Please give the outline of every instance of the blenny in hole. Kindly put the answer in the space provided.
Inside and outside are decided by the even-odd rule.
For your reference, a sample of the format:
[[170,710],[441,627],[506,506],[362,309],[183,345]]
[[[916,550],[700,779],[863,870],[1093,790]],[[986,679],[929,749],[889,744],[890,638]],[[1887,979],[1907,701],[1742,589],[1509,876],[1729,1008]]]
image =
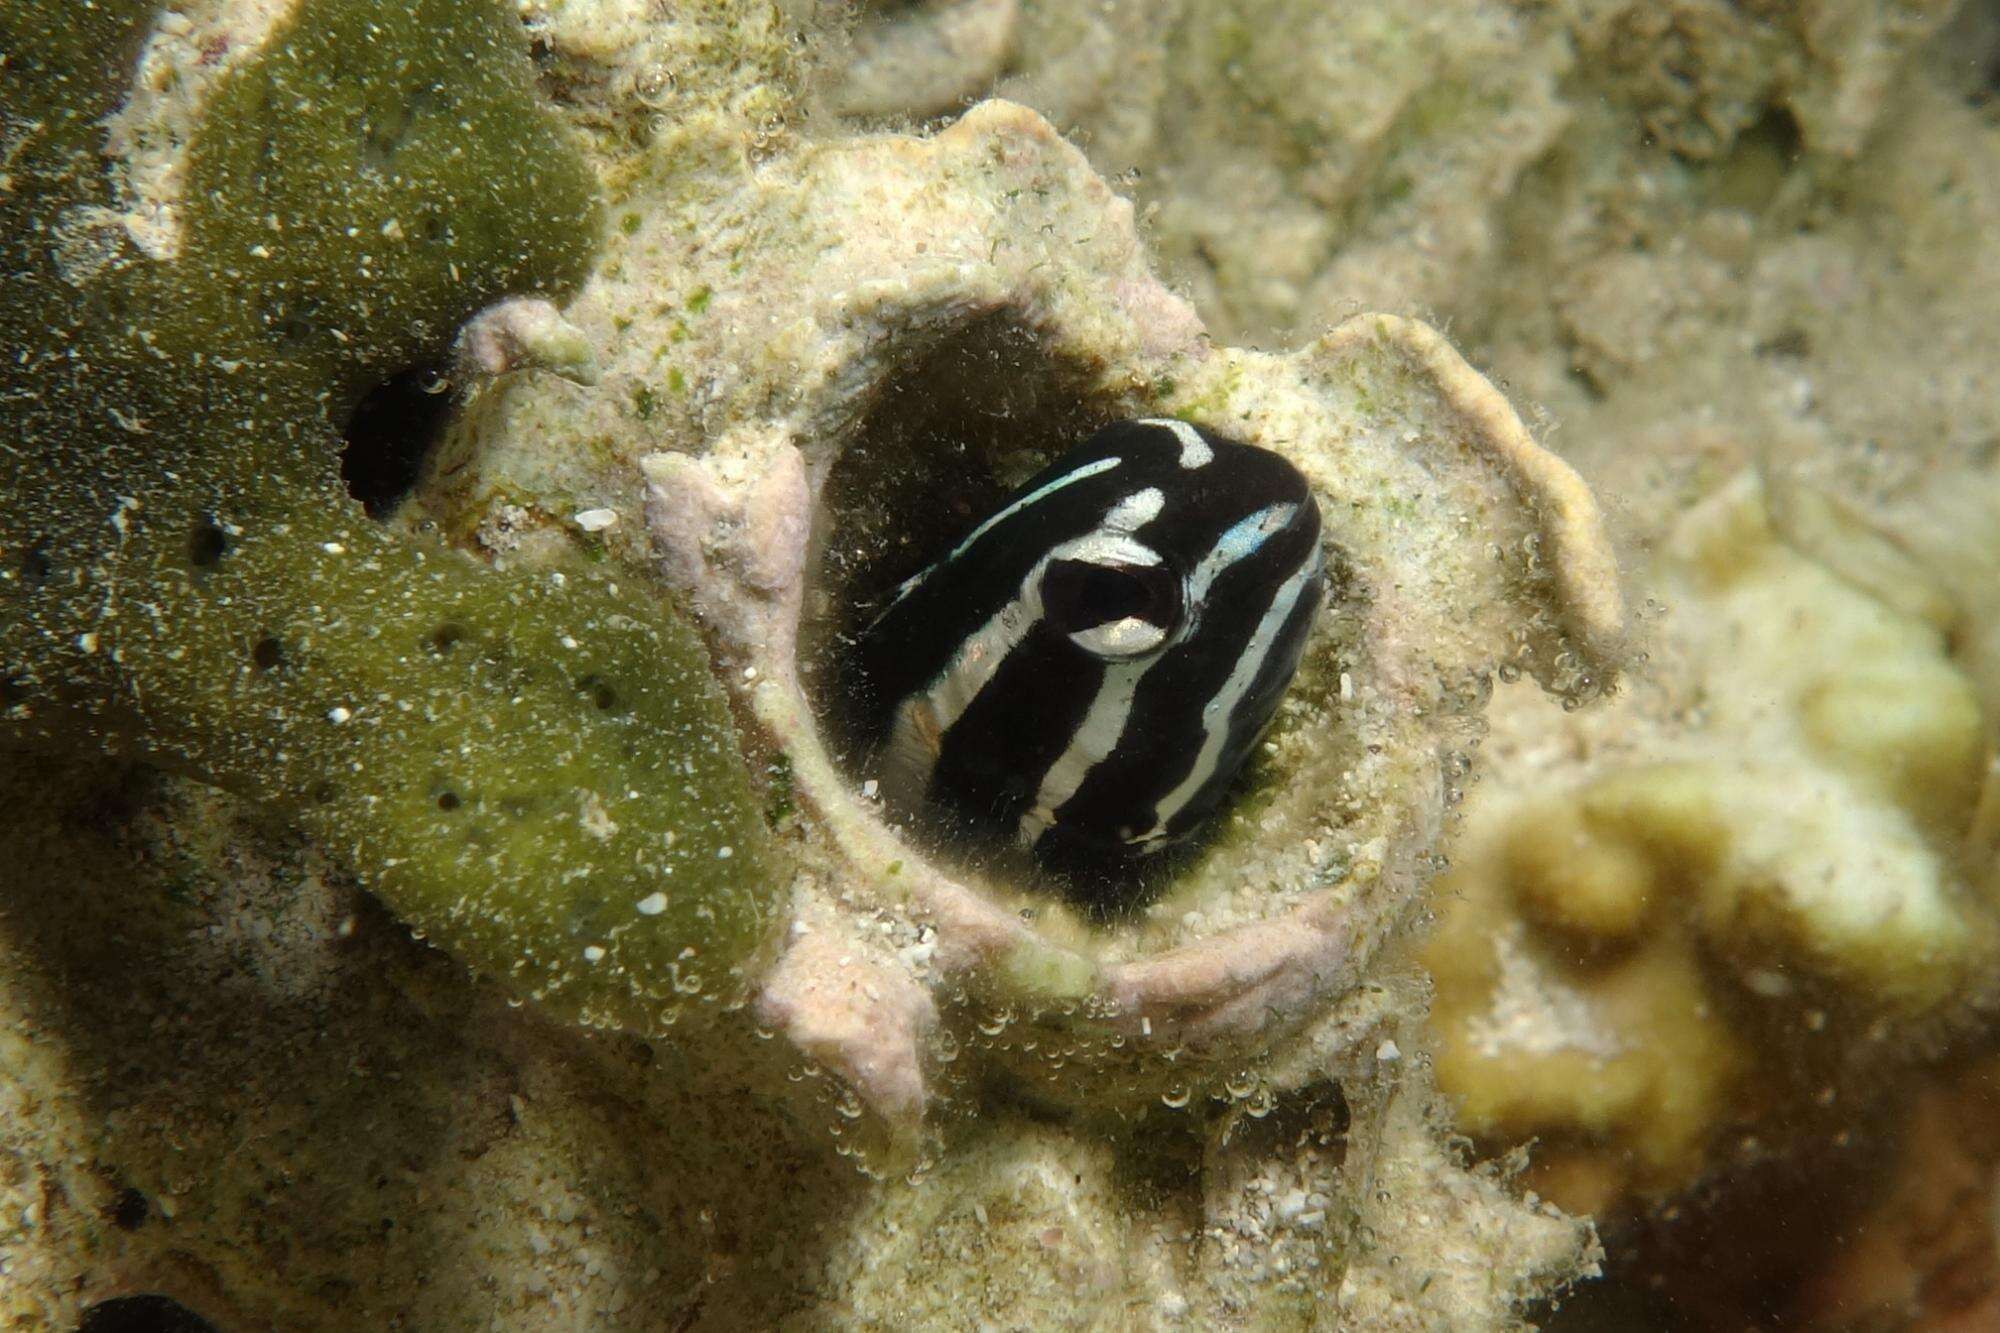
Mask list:
[[1117,910],[1142,896],[1146,858],[1186,839],[1212,814],[1270,721],[1294,672],[1326,588],[1318,509],[1303,475],[1282,457],[1177,420],[1145,419],[1111,424],[1031,478],[939,560],[902,584],[854,644],[844,670],[862,747],[890,808],[953,837],[1024,847],[1070,898],[1099,911]]

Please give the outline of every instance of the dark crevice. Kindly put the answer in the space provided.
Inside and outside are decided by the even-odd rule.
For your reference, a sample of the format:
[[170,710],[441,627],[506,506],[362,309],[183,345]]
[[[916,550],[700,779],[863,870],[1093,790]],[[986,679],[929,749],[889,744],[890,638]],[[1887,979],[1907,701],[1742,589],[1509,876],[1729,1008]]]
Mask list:
[[1758,355],[1769,358],[1804,359],[1812,354],[1812,340],[1809,330],[1794,326],[1780,330],[1769,339],[1758,344],[1755,349]]
[[1579,360],[1572,363],[1568,369],[1568,376],[1592,401],[1602,401],[1608,397],[1608,389],[1601,379],[1590,367]]
[[232,543],[229,534],[210,517],[198,525],[190,536],[188,557],[191,565],[198,569],[207,569],[216,566],[230,550]]
[[123,1230],[135,1230],[144,1224],[149,1214],[149,1206],[145,1195],[137,1189],[128,1187],[121,1192],[109,1210],[108,1215],[113,1224]]
[[164,1295],[147,1294],[119,1297],[96,1303],[86,1309],[77,1327],[77,1333],[217,1333],[215,1326],[182,1304]]
[[1713,203],[1740,209],[1753,214],[1764,214],[1778,201],[1782,188],[1805,159],[1806,141],[1796,115],[1787,107],[1774,102],[1766,106],[1758,119],[1743,129],[1713,171]]
[[883,386],[865,420],[844,447],[829,476],[821,526],[815,533],[814,585],[823,596],[807,600],[827,610],[804,625],[800,650],[808,691],[838,741],[850,741],[839,679],[843,646],[882,608],[899,584],[941,556],[1021,481],[1125,411],[1093,394],[1088,371],[1051,356],[1034,332],[1003,312],[962,327]]
[[38,587],[46,583],[53,572],[53,563],[45,549],[38,545],[25,550],[20,557],[20,573],[25,583],[31,587]]
[[395,374],[364,396],[351,415],[344,430],[339,472],[348,491],[373,519],[385,519],[417,483],[427,458],[450,420],[453,399],[439,365],[426,363]]
[[1775,102],[1766,106],[1762,115],[1742,136],[1763,145],[1776,155],[1780,162],[1788,168],[1799,163],[1805,153],[1805,136],[1797,118],[1789,107]]
[[610,712],[618,708],[620,700],[616,691],[599,677],[593,674],[580,678],[576,683],[576,688],[590,697],[594,705],[599,711]]
[[1352,1114],[1342,1088],[1330,1080],[1280,1094],[1271,1110],[1263,1116],[1240,1115],[1233,1123],[1230,1136],[1246,1156],[1288,1159],[1301,1147],[1313,1148],[1334,1169],[1345,1163]]

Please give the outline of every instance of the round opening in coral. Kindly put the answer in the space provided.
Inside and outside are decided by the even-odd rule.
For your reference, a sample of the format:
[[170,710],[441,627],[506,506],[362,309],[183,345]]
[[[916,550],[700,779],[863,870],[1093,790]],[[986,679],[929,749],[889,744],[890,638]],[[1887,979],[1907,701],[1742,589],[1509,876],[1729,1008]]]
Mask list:
[[882,800],[885,817],[926,853],[957,870],[1042,890],[1059,890],[1018,847],[925,809],[920,794],[898,790],[885,772],[882,739],[871,726],[869,688],[858,667],[856,644],[906,582],[942,558],[1024,481],[1107,422],[1129,414],[1132,406],[1093,395],[1084,371],[1053,356],[1032,331],[1002,314],[961,327],[906,363],[878,392],[872,408],[846,442],[827,480],[816,526],[800,645],[801,679],[829,752],[864,797]]
[[[833,466],[822,494],[801,644],[801,677],[830,751],[856,791],[931,860],[992,886],[1065,901],[1097,920],[1113,920],[1158,902],[1225,821],[1268,774],[1255,729],[1281,694],[1327,581],[1316,513],[1300,476],[1274,454],[1143,417],[1147,407],[1092,394],[1085,376],[1046,353],[1031,332],[998,317],[963,328],[886,385]],[[1255,492],[1247,522],[1271,522],[1244,549],[1283,529],[1290,582],[1229,584],[1227,598],[1184,602],[1204,563],[1224,569],[1221,510]],[[1150,450],[1162,444],[1179,464],[1156,478]],[[1157,523],[1166,487],[1186,521]],[[1261,627],[1250,606],[1289,609]],[[1233,616],[1243,633],[1209,652]],[[1289,485],[1284,505],[1260,488]],[[1221,450],[1215,472],[1196,475]]]

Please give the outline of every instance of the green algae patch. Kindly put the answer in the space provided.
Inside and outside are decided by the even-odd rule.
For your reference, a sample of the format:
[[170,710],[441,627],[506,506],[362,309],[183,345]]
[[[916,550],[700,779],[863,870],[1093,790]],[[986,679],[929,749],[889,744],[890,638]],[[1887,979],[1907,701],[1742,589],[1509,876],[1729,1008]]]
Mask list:
[[[733,998],[771,935],[784,887],[723,700],[696,635],[640,581],[613,571],[509,573],[365,517],[338,478],[342,421],[371,384],[443,354],[457,325],[498,296],[573,288],[594,257],[601,222],[588,168],[544,105],[503,11],[485,0],[307,0],[287,27],[213,90],[189,146],[181,251],[166,261],[121,245],[97,120],[115,105],[148,10],[122,5],[101,26],[124,64],[111,75],[62,49],[0,90],[10,154],[0,222],[6,274],[0,333],[13,348],[0,381],[0,744],[140,757],[270,804],[307,829],[410,925],[473,966],[584,1020],[656,1031],[691,1003]],[[83,219],[106,245],[103,263],[65,264],[62,240]],[[0,34],[34,34],[36,0],[0,0]]]
[[591,573],[496,573],[453,551],[418,547],[371,523],[246,513],[185,535],[141,510],[127,514],[127,569],[143,568],[149,607],[96,621],[95,653],[148,664],[135,727],[146,756],[191,766],[205,778],[285,807],[412,924],[469,961],[594,1020],[649,1029],[691,997],[732,991],[732,973],[769,933],[773,877],[764,832],[701,646],[684,624]]
[[293,373],[338,382],[359,362],[393,368],[448,337],[466,313],[507,295],[575,283],[595,252],[602,224],[589,171],[535,91],[515,33],[489,0],[402,0],[395,4],[308,0],[296,21],[216,92],[191,153],[187,197],[188,256],[179,273],[162,276],[184,296],[159,334],[193,350],[220,339],[256,343]]

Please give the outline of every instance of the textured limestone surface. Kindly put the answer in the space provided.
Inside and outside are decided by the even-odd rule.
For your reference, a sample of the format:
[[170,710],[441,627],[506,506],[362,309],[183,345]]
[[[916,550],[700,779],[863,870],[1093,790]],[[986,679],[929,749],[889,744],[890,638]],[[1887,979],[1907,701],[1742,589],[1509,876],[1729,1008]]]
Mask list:
[[[1153,214],[1155,242],[1171,276],[1188,287],[1218,336],[1262,342],[1303,339],[1354,309],[1415,310],[1454,321],[1480,320],[1515,266],[1510,203],[1536,196],[1546,183],[1526,178],[1588,142],[1591,170],[1608,176],[1653,154],[1722,167],[1742,142],[1759,155],[1775,133],[1837,161],[1860,152],[1910,51],[1952,15],[1951,3],[1853,0],[1811,5],[1589,0],[1548,5],[1462,0],[1410,9],[1390,2],[1326,5],[1307,0],[1117,0],[1103,5],[1027,5],[950,3],[884,6],[863,17],[853,56],[833,77],[829,109],[860,119],[936,115],[990,90],[1026,102],[1077,134],[1101,169],[1122,179]],[[981,43],[918,39],[964,24],[974,8],[984,13]]]
[[[134,4],[65,28],[31,5],[3,11],[27,58],[7,104],[15,425],[4,485],[7,849],[18,870],[6,941],[8,1314],[25,1326],[71,1328],[101,1301],[154,1291],[225,1327],[876,1326],[964,1314],[1074,1327],[1255,1318],[1278,1326],[1492,1327],[1591,1269],[1594,1235],[1446,1139],[1412,1026],[1423,988],[1381,951],[1416,912],[1491,675],[1504,665],[1579,703],[1613,679],[1623,647],[1622,588],[1593,496],[1434,329],[1393,315],[1350,319],[1288,357],[1222,348],[1150,270],[1128,204],[1037,114],[993,100],[932,135],[802,133],[807,10],[602,4]],[[824,664],[855,614],[979,505],[1103,419],[1179,414],[1294,457],[1328,507],[1339,590],[1294,701],[1224,831],[1151,911],[1102,924],[903,841],[833,746]]]
[[[1999,884],[2000,495],[1993,15],[1976,4],[1568,4],[950,3],[818,8],[612,0],[102,4],[73,32],[32,1],[0,7],[9,49],[0,157],[17,344],[70,329],[76,350],[4,384],[35,441],[60,419],[103,461],[33,492],[10,452],[0,484],[72,517],[54,557],[5,509],[3,597],[112,585],[117,638],[0,600],[7,741],[0,903],[0,1300],[22,1326],[66,1329],[106,1297],[162,1291],[223,1327],[1499,1327],[1528,1316],[1600,1257],[1591,1228],[1542,1200],[1599,1209],[1618,1283],[1574,1291],[1553,1318],[1590,1328],[1865,1314],[1882,1289],[1839,1286],[1830,1221],[1934,1212],[1919,1140],[1887,1194],[1871,1183],[1922,1063],[1981,1043]],[[822,666],[860,600],[918,565],[980,506],[1098,421],[1177,414],[1286,452],[1320,488],[1342,582],[1292,699],[1218,840],[1153,909],[1105,928],[903,843],[826,735]],[[403,373],[450,392],[413,495],[372,522],[343,496],[335,455],[358,398]],[[699,972],[700,1022],[653,993],[723,903],[740,906],[729,968]],[[663,664],[660,693],[627,706],[649,675],[560,668],[582,623]],[[298,159],[319,203],[258,206],[225,188]],[[274,140],[212,130],[230,106],[344,127]],[[462,665],[438,669],[442,606],[487,607]],[[671,781],[619,798],[611,776],[697,762],[693,814]],[[432,758],[455,742],[506,781],[471,798]],[[514,884],[566,893],[465,897],[492,837]],[[482,35],[399,64],[398,40],[456,24]],[[469,46],[497,85],[424,62]],[[283,796],[331,783],[325,823]],[[1620,589],[1593,489],[1627,558]],[[639,927],[600,943],[605,905]]]
[[[1440,1070],[1491,1147],[1536,1135],[1534,1183],[1600,1216],[1617,1280],[1560,1313],[1576,1327],[1735,1326],[1798,1317],[1794,1296],[1825,1277],[1839,1230],[1862,1225],[1922,1067],[1942,1052],[1988,1048],[1994,891],[2000,880],[1996,457],[2000,270],[1983,236],[2000,210],[1994,75],[2000,16],[1983,4],[1637,5],[1605,4],[1293,5],[1023,6],[994,87],[1048,114],[1132,195],[1169,276],[1220,335],[1287,348],[1354,303],[1432,316],[1504,385],[1607,502],[1636,587],[1638,661],[1609,710],[1569,716],[1502,688],[1450,875],[1436,903]],[[862,65],[839,71],[835,108],[883,124]],[[859,44],[874,52],[941,5],[865,17]],[[1827,1327],[1872,1316],[1819,1303]]]
[[[1358,317],[1288,358],[1218,348],[1144,266],[1129,208],[1043,120],[1019,106],[990,101],[929,138],[874,134],[775,152],[734,193],[682,196],[632,185],[598,270],[563,317],[600,351],[593,385],[529,374],[482,385],[419,485],[414,508],[511,563],[537,561],[543,537],[590,513],[610,556],[653,571],[702,621],[755,753],[782,779],[797,876],[787,940],[753,1000],[751,1015],[827,1070],[830,1108],[870,1166],[948,1181],[930,1203],[887,1192],[851,1241],[857,1257],[890,1248],[912,1209],[942,1207],[1016,1161],[1013,1138],[962,1162],[952,1146],[957,1121],[982,1126],[994,1080],[1049,1112],[1097,1124],[1127,1154],[1161,1108],[1203,1120],[1231,1106],[1258,1120],[1299,1103],[1338,1105],[1391,1189],[1329,1159],[1281,1163],[1293,1195],[1323,1199],[1291,1258],[1277,1245],[1183,1254],[1180,1269],[1154,1264],[1062,1318],[1098,1322],[1125,1305],[1212,1313],[1278,1301],[1298,1319],[1341,1308],[1366,1321],[1495,1320],[1588,1259],[1588,1234],[1457,1165],[1434,1141],[1424,1066],[1389,1061],[1400,1096],[1368,1096],[1397,1006],[1367,1012],[1378,947],[1402,926],[1421,886],[1487,679],[1504,663],[1579,701],[1610,679],[1622,644],[1622,597],[1594,502],[1566,466],[1535,444],[1503,399],[1428,327],[1398,318]],[[1146,913],[1106,924],[904,841],[838,751],[826,659],[861,608],[937,552],[977,510],[1098,422],[1174,412],[1292,456],[1334,509],[1341,590],[1290,711],[1269,739],[1262,780],[1206,853]],[[936,1283],[942,1312],[972,1279],[960,1251],[933,1243],[840,1300],[864,1321]],[[1069,1169],[1077,1245],[1127,1247],[1156,1220],[1082,1168]],[[1257,1177],[1204,1196],[1180,1238],[1270,1226]],[[1421,1256],[1429,1234],[1375,1218],[1431,1194],[1487,1239]],[[1034,1267],[1006,1280],[1043,1286],[1065,1247],[1033,1230],[985,1233],[995,1242],[1043,1236]],[[984,1298],[1008,1309],[998,1275]]]

